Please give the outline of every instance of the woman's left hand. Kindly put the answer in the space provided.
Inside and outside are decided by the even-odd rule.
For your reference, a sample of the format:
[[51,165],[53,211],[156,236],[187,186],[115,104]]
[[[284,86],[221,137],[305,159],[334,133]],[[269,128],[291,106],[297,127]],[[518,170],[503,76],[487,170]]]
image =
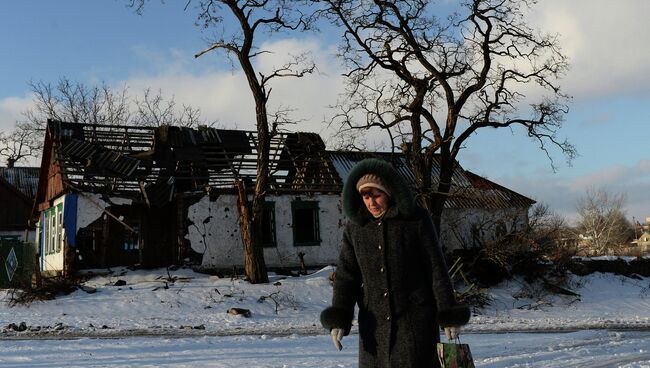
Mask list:
[[445,327],[444,330],[446,338],[450,341],[454,340],[459,336],[461,327],[459,326],[451,326],[449,327]]

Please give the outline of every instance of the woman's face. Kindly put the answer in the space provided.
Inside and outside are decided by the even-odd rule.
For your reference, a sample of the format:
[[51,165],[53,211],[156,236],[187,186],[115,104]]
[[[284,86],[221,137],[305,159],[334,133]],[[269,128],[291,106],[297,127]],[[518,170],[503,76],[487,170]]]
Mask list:
[[389,199],[388,195],[384,192],[376,188],[371,187],[369,188],[364,188],[360,194],[361,194],[364,203],[369,212],[375,217],[378,217],[384,213],[388,207]]

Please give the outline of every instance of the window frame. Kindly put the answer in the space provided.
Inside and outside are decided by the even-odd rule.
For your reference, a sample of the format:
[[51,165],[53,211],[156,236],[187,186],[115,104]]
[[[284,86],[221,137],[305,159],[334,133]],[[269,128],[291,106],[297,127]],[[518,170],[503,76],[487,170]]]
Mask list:
[[[293,239],[293,243],[294,247],[303,246],[319,246],[322,242],[322,238],[320,235],[320,230],[319,201],[303,201],[300,200],[291,202],[292,219]],[[303,210],[306,209],[310,209],[314,212],[313,220],[314,218],[313,230],[314,240],[302,242],[297,242],[297,234],[298,230],[296,226],[296,218],[297,220],[296,211],[299,210]]]
[[[269,211],[270,215],[270,220],[271,242],[264,242],[264,235],[262,232],[262,237],[263,238],[259,240],[263,248],[277,248],[277,231],[275,209],[275,201],[265,201],[263,204],[263,212]],[[262,227],[262,231],[264,230]]]
[[43,218],[42,225],[41,227],[43,232],[42,236],[43,242],[42,246],[43,252],[46,256],[47,255],[49,254],[49,250],[50,238],[49,240],[50,232],[50,218],[49,209],[44,211],[43,212]]
[[139,224],[135,225],[131,224],[132,231],[128,229],[125,229],[122,245],[122,252],[140,252],[140,247],[141,233]]
[[56,242],[53,248],[53,253],[57,253],[61,252],[62,247],[63,229],[63,202],[55,206],[55,215],[57,220],[56,223]]

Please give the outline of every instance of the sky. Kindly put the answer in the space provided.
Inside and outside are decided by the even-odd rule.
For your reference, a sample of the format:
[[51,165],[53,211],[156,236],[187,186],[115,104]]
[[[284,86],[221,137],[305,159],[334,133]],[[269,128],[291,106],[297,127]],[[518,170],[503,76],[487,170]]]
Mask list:
[[[34,302],[29,305],[8,306],[11,289],[0,289],[0,367],[249,367],[270,368],[319,367],[326,368],[357,367],[359,339],[358,324],[354,320],[351,334],[342,338],[343,350],[336,352],[329,335],[319,324],[319,313],[331,303],[332,287],[328,276],[335,268],[328,266],[308,275],[296,277],[286,277],[270,273],[271,283],[252,285],[240,278],[222,277],[198,273],[185,268],[140,270],[117,268],[110,270],[95,270],[96,276],[82,282],[88,292],[79,289],[51,300]],[[650,306],[648,277],[635,278],[598,272],[583,276],[568,275],[566,286],[581,297],[547,293],[540,282],[530,284],[516,277],[484,290],[491,304],[475,310],[469,323],[461,328],[460,341],[470,346],[476,366],[496,368],[517,367],[596,367],[647,368],[650,364]],[[250,318],[228,313],[229,308],[243,308],[251,311]],[[17,332],[7,326],[25,324],[26,332]]]
[[[486,130],[472,137],[458,158],[463,167],[542,203],[570,220],[575,219],[576,205],[588,188],[600,188],[626,197],[625,211],[628,217],[642,221],[650,215],[650,151],[645,142],[647,116],[643,111],[650,101],[650,26],[646,19],[650,6],[647,0],[621,0],[614,5],[608,0],[540,0],[530,15],[530,23],[546,32],[559,34],[563,52],[570,58],[571,68],[560,83],[565,92],[572,96],[569,113],[559,135],[576,146],[579,156],[568,165],[558,151],[551,152],[557,171],[553,171],[549,160],[528,137],[506,129]],[[62,77],[89,85],[104,83],[117,88],[126,86],[134,96],[148,87],[182,103],[199,108],[204,119],[226,128],[253,129],[254,117],[253,101],[241,72],[232,66],[225,54],[215,52],[194,59],[194,54],[206,48],[206,35],[196,25],[191,6],[185,11],[186,1],[149,1],[143,14],[139,15],[126,6],[127,0],[65,0],[59,1],[0,1],[0,130],[10,130],[32,103],[28,82],[39,81],[55,84]],[[276,65],[287,55],[310,51],[319,71],[298,81],[281,80],[273,86],[270,104],[272,108],[291,107],[302,131],[318,132],[327,139],[334,132],[324,122],[335,113],[331,108],[344,88],[341,63],[335,58],[337,39],[336,32],[302,33],[264,41],[263,47],[274,52],[262,56],[258,65]],[[371,138],[369,144],[381,148],[381,138]],[[441,6],[447,6],[450,0],[441,0]]]

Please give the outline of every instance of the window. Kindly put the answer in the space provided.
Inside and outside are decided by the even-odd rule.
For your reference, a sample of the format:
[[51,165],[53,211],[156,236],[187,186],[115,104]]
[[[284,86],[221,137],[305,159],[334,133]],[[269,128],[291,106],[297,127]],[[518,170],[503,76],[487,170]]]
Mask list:
[[261,223],[262,229],[262,246],[266,248],[267,247],[276,247],[277,245],[276,241],[275,212],[275,202],[265,202],[263,206]]
[[293,201],[292,205],[293,231],[294,241],[294,246],[308,246],[319,245],[321,241],[319,230],[319,209],[317,201]]
[[506,236],[507,234],[507,229],[506,224],[502,221],[498,221],[496,225],[495,234],[496,239],[500,239]]
[[472,247],[481,247],[482,245],[482,232],[478,225],[474,223],[475,224],[471,224],[471,231],[470,229],[472,240]]
[[128,251],[134,251],[139,249],[139,226],[131,226],[133,230],[125,229],[123,245],[123,250]]
[[62,226],[63,222],[63,204],[59,204],[44,211],[43,216],[42,226],[43,242],[42,248],[44,254],[47,255],[60,252],[63,239],[63,230]]
[[53,207],[47,211],[51,212],[50,213],[49,218],[50,216],[50,241],[48,250],[48,254],[54,253],[55,245],[56,247],[57,235],[57,219],[56,214],[55,207]]
[[56,241],[54,249],[56,253],[60,252],[61,250],[61,245],[63,240],[62,236],[63,228],[63,204],[59,204],[56,208],[57,227],[56,231],[57,235]]
[[45,211],[43,215],[43,220],[41,224],[41,228],[43,233],[43,238],[42,236],[43,242],[42,247],[44,255],[49,253],[49,235],[50,231],[49,230],[50,226],[49,219],[49,211]]

